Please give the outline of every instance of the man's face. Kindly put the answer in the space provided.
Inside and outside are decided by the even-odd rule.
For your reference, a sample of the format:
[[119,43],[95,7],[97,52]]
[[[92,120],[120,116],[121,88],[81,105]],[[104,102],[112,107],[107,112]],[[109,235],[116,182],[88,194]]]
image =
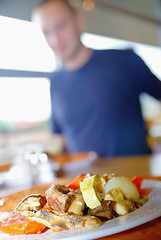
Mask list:
[[71,11],[62,1],[58,0],[56,1],[52,1],[43,5],[36,10],[37,17],[40,22],[41,27],[48,44],[50,46],[57,56],[59,56],[64,62],[67,61],[75,56],[80,48],[81,45],[80,40],[80,35],[82,26],[80,22],[80,18],[77,13]]

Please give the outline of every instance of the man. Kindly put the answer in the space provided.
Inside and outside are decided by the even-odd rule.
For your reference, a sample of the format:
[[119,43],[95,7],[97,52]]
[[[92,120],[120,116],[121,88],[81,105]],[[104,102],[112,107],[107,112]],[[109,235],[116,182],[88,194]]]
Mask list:
[[157,99],[161,99],[161,83],[150,71],[141,59],[131,50],[93,50],[85,47],[80,40],[80,36],[85,27],[85,20],[82,13],[73,9],[66,0],[46,0],[41,2],[34,12],[34,16],[39,20],[42,30],[49,45],[58,57],[62,58],[63,66],[61,70],[53,73],[51,77],[52,124],[54,133],[63,134],[66,144],[67,151],[71,152],[90,151],[95,151],[102,156],[135,155],[150,153],[146,141],[146,128],[141,113],[139,98],[140,93],[145,92],[149,94]]

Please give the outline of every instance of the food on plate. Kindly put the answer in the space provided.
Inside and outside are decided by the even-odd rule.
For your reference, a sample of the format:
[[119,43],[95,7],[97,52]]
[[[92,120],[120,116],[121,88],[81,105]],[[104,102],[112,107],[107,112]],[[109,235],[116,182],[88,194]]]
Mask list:
[[[109,191],[113,189],[117,189],[121,191],[121,192],[125,198],[130,200],[137,201],[140,197],[139,191],[138,190],[136,186],[129,178],[125,177],[114,177],[108,181],[104,189],[105,194],[109,192]],[[108,200],[107,198],[106,200]]]
[[36,221],[30,220],[26,217],[22,215],[20,215],[16,213],[9,217],[5,219],[6,220],[2,222],[0,226],[0,230],[5,233],[7,233],[11,235],[28,234],[33,234],[42,233],[46,227],[44,224],[41,224]]
[[103,200],[103,193],[106,182],[102,175],[94,175],[92,176],[87,177],[89,178],[84,178],[80,183],[80,187],[82,194],[87,206],[91,209],[93,209],[101,205],[101,201]]
[[[48,183],[43,184],[35,185],[28,189],[25,189],[21,191],[9,194],[5,196],[0,197],[0,212],[12,212],[21,201],[27,196],[33,194],[38,194],[44,196],[45,196],[45,193],[46,189],[51,185]],[[57,181],[59,182],[55,181],[55,185],[57,183],[64,185],[69,184],[69,179],[62,178]]]
[[148,197],[146,193],[142,191],[141,186],[143,179],[136,177],[132,179],[123,177],[119,177],[112,174],[97,175],[91,174],[84,174],[79,176],[68,185],[52,184],[45,190],[45,196],[38,194],[32,194],[25,197],[17,206],[7,219],[4,219],[0,224],[0,231],[10,234],[16,235],[17,234],[30,234],[41,233],[49,229],[53,230],[55,232],[66,230],[88,229],[96,227],[102,224],[106,221],[129,213],[130,212],[135,210],[143,205],[148,199]]
[[13,212],[14,213],[19,210],[20,211],[37,211],[41,209],[46,203],[46,198],[42,196],[39,194],[31,194],[33,195],[29,195],[22,200],[18,205]]

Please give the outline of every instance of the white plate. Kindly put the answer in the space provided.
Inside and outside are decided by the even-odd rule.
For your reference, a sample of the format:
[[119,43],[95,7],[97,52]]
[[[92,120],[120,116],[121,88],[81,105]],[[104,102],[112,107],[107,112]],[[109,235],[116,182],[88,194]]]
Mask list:
[[66,231],[55,233],[49,230],[48,232],[42,234],[36,235],[11,236],[4,234],[0,234],[0,239],[7,240],[48,240],[54,239],[59,240],[57,239],[72,240],[88,240],[95,239],[107,236],[127,230],[148,222],[161,216],[161,181],[148,180],[144,180],[143,184],[143,188],[151,190],[150,191],[150,200],[139,209],[124,216],[111,220],[108,221],[99,227],[88,230]]

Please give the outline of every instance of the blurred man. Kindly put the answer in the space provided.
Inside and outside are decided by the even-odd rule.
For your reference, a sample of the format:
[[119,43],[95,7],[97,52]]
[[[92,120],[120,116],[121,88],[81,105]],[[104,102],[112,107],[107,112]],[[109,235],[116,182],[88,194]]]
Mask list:
[[52,74],[51,79],[52,118],[51,120],[53,133],[58,133],[63,135],[66,143],[67,152],[95,151],[102,156],[135,155],[150,153],[146,141],[146,128],[142,117],[139,96],[142,92],[146,92],[157,99],[161,99],[161,83],[150,71],[143,61],[131,50],[93,50],[85,47],[80,40],[80,36],[85,28],[85,19],[83,13],[72,8],[67,0],[44,0],[38,5],[34,11],[34,18],[38,20],[40,24],[45,37],[49,45],[58,57],[62,60],[63,64],[62,69]]

